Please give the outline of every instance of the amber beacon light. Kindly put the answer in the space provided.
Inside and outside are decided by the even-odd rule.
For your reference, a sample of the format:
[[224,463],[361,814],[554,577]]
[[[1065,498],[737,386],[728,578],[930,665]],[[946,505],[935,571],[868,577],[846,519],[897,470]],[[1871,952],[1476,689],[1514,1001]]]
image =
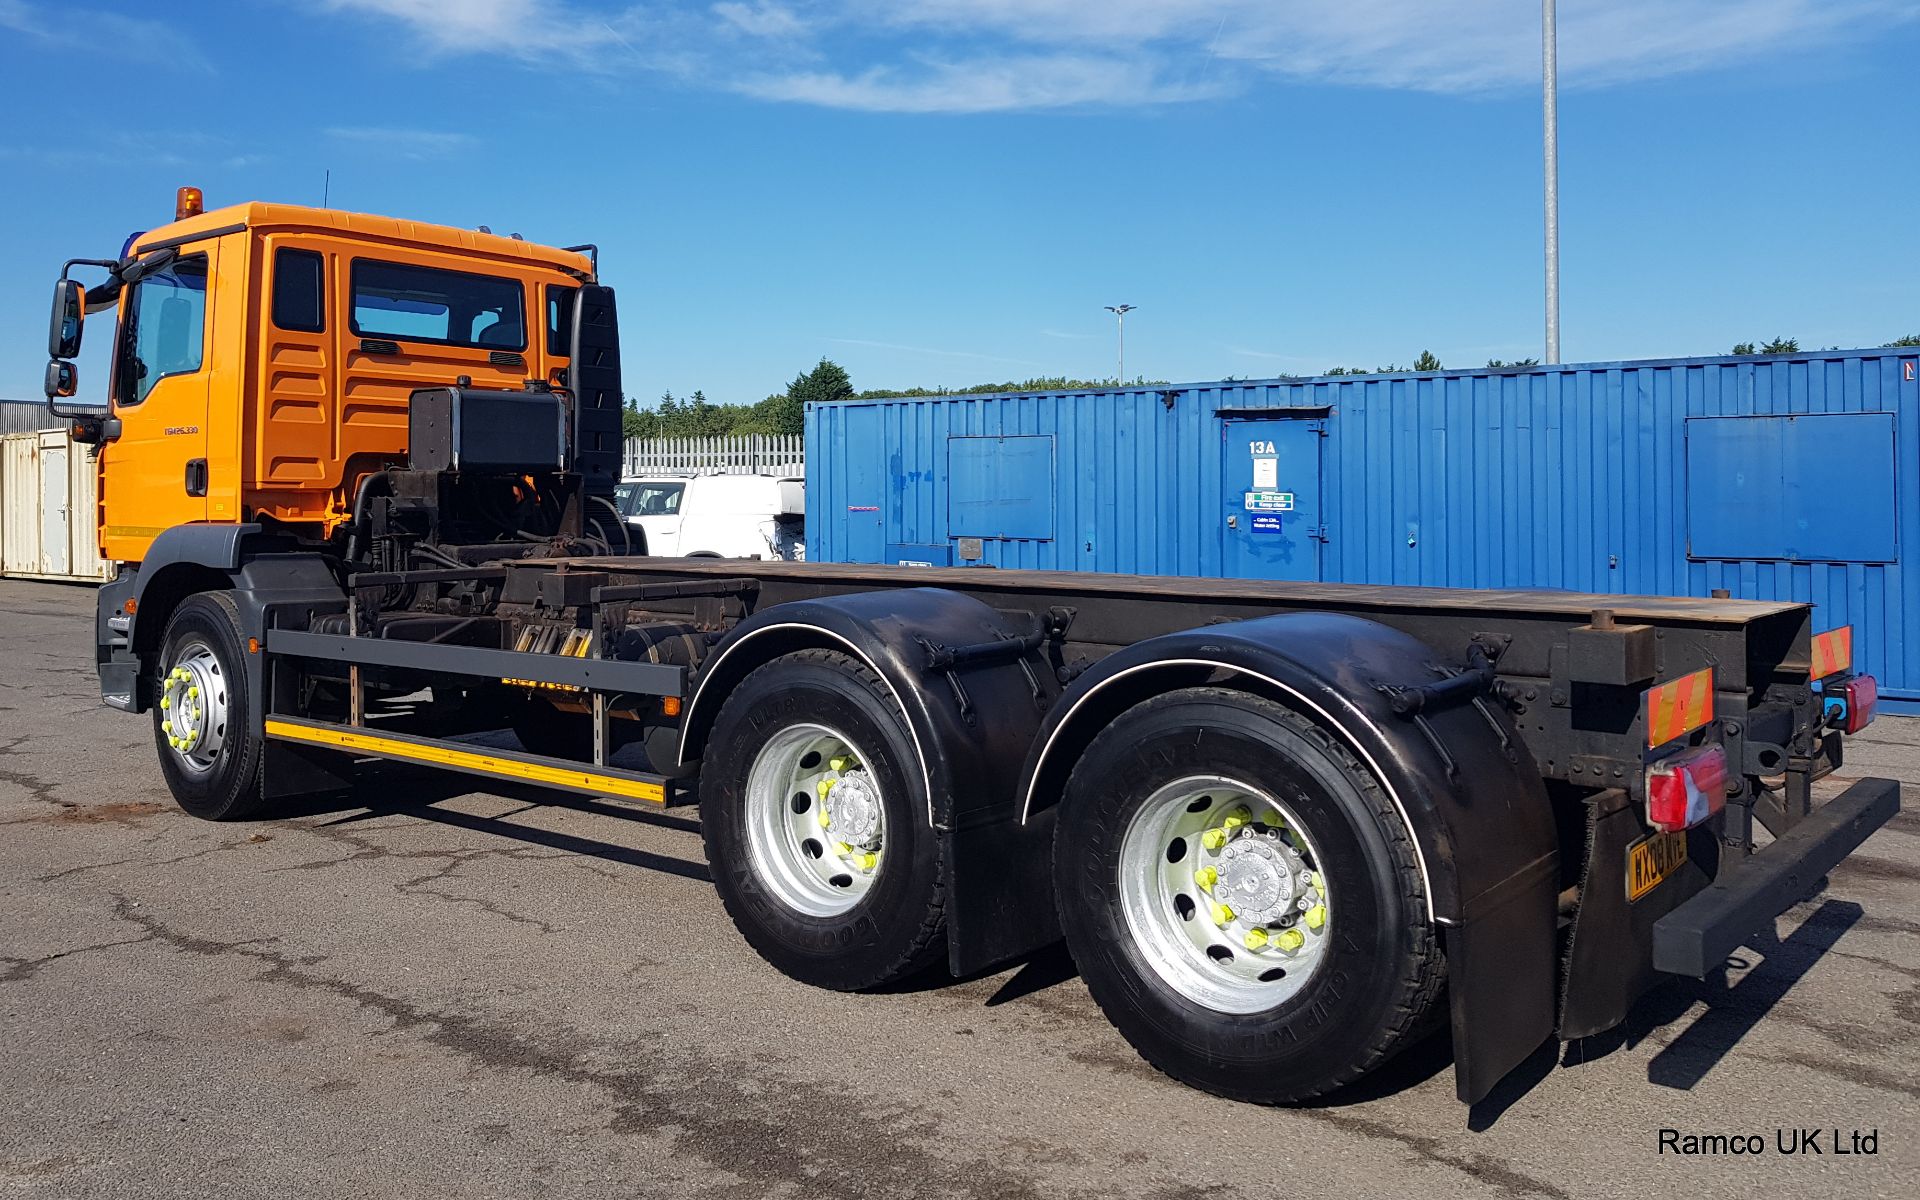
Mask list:
[[174,220],[181,220],[200,214],[205,210],[202,189],[191,186],[184,186],[177,189]]

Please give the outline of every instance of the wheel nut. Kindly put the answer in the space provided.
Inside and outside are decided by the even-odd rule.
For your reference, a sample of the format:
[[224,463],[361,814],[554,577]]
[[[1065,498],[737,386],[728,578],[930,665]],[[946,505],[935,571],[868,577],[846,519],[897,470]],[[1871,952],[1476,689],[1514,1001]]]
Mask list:
[[1259,950],[1266,946],[1269,940],[1269,933],[1263,928],[1255,928],[1246,932],[1243,938],[1243,944],[1250,950]]
[[1202,835],[1201,840],[1204,847],[1209,850],[1219,850],[1224,846],[1228,838],[1228,834],[1226,830],[1218,828],[1212,828],[1205,831]]
[[159,705],[162,710],[166,710],[170,708],[170,696],[163,696]]
[[855,856],[855,863],[861,870],[871,871],[877,868],[879,856],[878,852],[866,852]]
[[1212,907],[1211,914],[1214,925],[1223,926],[1231,922],[1235,916],[1234,910],[1227,903],[1215,903]]
[[822,779],[816,786],[817,793],[820,798],[825,799],[832,789],[835,781]]
[[1204,892],[1211,892],[1218,879],[1218,870],[1212,866],[1206,866],[1194,873],[1194,879],[1197,886]]
[[852,758],[847,756],[835,756],[829,760],[829,768],[836,772],[846,772],[853,764]]
[[165,720],[162,724],[163,733],[170,735],[173,733],[173,728],[170,720]]
[[1324,905],[1315,905],[1306,911],[1304,919],[1309,928],[1317,931],[1324,926],[1326,919],[1326,910]]
[[1243,805],[1230,811],[1222,822],[1221,828],[1229,832],[1233,831],[1248,823],[1251,818],[1251,811]]
[[1290,952],[1297,951],[1304,944],[1305,938],[1297,929],[1287,929],[1280,932],[1273,940],[1274,944],[1283,951]]
[[200,694],[200,689],[196,686],[190,686],[188,689],[188,697],[191,699],[197,699]]
[[819,824],[822,828],[826,828],[830,826],[831,820],[830,814],[826,808],[821,807],[817,809],[817,819]]

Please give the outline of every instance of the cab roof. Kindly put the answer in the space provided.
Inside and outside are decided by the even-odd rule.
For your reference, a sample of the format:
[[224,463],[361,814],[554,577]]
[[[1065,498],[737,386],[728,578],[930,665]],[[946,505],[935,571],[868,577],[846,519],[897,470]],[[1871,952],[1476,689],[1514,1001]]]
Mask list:
[[254,201],[215,209],[151,229],[136,239],[136,251],[148,251],[169,244],[248,229],[263,232],[286,231],[312,232],[362,242],[396,244],[476,257],[491,257],[556,268],[576,276],[593,277],[595,263],[588,253],[553,247],[500,235],[430,223],[332,209]]

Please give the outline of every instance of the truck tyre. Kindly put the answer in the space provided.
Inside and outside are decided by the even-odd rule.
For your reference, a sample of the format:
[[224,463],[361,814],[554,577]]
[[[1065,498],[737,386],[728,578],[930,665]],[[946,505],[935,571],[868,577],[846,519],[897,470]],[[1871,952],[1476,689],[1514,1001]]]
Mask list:
[[247,680],[245,638],[232,594],[216,590],[188,596],[174,611],[164,633],[158,667],[157,700],[152,710],[155,745],[166,785],[183,810],[204,820],[241,820],[257,815],[262,806],[262,738],[254,729],[255,714]]
[[755,670],[737,685],[719,712],[702,761],[700,792],[702,833],[720,897],[741,934],[770,964],[797,980],[834,990],[867,990],[913,974],[939,959],[944,947],[945,911],[939,840],[930,827],[920,767],[905,719],[884,682],[861,662],[837,652],[811,650],[789,654]]
[[1055,845],[1056,898],[1068,945],[1096,1003],[1150,1064],[1181,1081],[1228,1098],[1268,1104],[1305,1100],[1362,1076],[1431,1028],[1445,975],[1410,834],[1374,778],[1328,731],[1279,704],[1228,689],[1193,688],[1157,697],[1130,709],[1098,736],[1075,768],[1062,803]]

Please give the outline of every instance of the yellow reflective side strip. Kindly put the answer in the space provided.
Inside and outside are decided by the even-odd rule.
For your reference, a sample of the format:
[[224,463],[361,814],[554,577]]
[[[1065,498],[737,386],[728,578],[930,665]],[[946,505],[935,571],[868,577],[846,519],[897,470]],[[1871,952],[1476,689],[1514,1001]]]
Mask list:
[[489,775],[663,804],[666,796],[662,785],[588,770],[522,762],[479,750],[456,748],[443,743],[425,744],[383,736],[356,729],[318,727],[268,718],[264,727],[268,736],[429,765],[444,766]]

